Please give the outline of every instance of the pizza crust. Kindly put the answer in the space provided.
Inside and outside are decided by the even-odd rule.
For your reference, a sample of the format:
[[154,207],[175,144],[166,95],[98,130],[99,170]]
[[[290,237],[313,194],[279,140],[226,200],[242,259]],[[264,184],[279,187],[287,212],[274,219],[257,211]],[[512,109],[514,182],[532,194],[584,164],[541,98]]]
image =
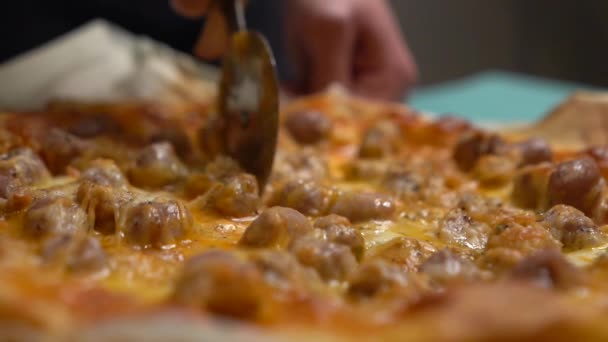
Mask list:
[[608,93],[602,92],[586,92],[581,91],[575,93],[568,98],[554,109],[544,118],[530,127],[516,130],[508,130],[509,133],[520,134],[545,138],[554,146],[558,148],[575,150],[585,148],[594,145],[603,145],[608,144]]

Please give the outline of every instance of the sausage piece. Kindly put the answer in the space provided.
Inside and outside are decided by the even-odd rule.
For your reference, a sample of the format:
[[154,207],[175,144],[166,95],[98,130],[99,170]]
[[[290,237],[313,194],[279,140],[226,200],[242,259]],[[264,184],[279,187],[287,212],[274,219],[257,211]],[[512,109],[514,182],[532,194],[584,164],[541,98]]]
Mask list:
[[524,255],[528,255],[539,250],[550,249],[561,249],[562,245],[546,228],[539,224],[526,225],[526,226],[515,223],[501,223],[496,227],[497,234],[491,237],[487,245],[487,249],[496,248],[504,248],[516,250]]
[[489,270],[494,274],[498,275],[508,272],[525,257],[523,253],[518,250],[511,247],[501,247],[499,246],[490,248],[476,260],[477,263],[482,269]]
[[205,174],[209,176],[212,180],[221,181],[228,179],[242,173],[242,171],[236,161],[228,157],[222,156],[218,156],[209,163],[205,165]]
[[510,277],[514,279],[527,281],[541,287],[548,288],[569,289],[581,285],[586,280],[583,271],[565,259],[561,252],[553,250],[543,250],[529,256],[516,265],[510,273]]
[[327,177],[329,170],[327,163],[315,150],[308,148],[304,148],[296,153],[292,153],[286,154],[278,153],[275,164],[273,168],[274,177],[283,180],[321,180]]
[[305,291],[316,285],[320,285],[321,280],[315,270],[310,268],[304,267],[300,265],[294,255],[286,251],[259,249],[249,255],[249,258],[263,275],[266,284],[276,290],[296,290],[300,289]]
[[172,298],[175,303],[204,310],[228,317],[244,319],[254,319],[261,309],[267,297],[264,290],[262,276],[256,267],[251,263],[240,259],[236,256],[227,252],[215,250],[203,253],[190,259],[186,262],[183,270],[176,283]]
[[288,182],[277,188],[269,202],[270,205],[280,206],[292,208],[308,216],[317,216],[325,214],[328,210],[333,196],[331,189],[322,185],[315,181],[311,180],[301,180],[301,179]]
[[88,273],[102,270],[107,264],[107,256],[98,240],[92,237],[87,236],[79,237],[65,234],[51,238],[43,244],[41,256],[45,262],[62,266],[67,271],[73,273]]
[[44,163],[30,148],[18,148],[12,150],[7,153],[0,156],[0,175],[16,179],[23,185],[30,185],[41,181],[50,177],[49,172]]
[[165,248],[174,245],[181,240],[192,227],[192,219],[190,214],[183,204],[174,200],[156,200],[137,204],[127,210],[125,222],[124,235],[127,241],[135,246],[142,248],[152,247],[155,248]]
[[107,159],[96,159],[91,162],[88,168],[85,169],[81,174],[80,179],[84,181],[88,181],[102,186],[121,187],[128,184],[128,183],[124,175],[113,160]]
[[481,156],[491,154],[495,155],[500,154],[506,150],[506,143],[497,135],[476,131],[478,132],[470,132],[462,136],[455,146],[453,153],[453,158],[459,168],[463,171],[468,172],[473,168]]
[[541,138],[531,138],[517,144],[516,145],[520,153],[520,166],[533,165],[538,164],[544,162],[551,162],[553,158],[553,154],[550,146],[548,142]]
[[57,174],[63,173],[72,160],[79,156],[87,149],[88,145],[86,142],[76,136],[57,128],[54,128],[50,130],[41,143],[41,156],[52,173]]
[[314,268],[323,280],[327,281],[338,280],[344,280],[353,272],[357,265],[357,261],[349,248],[343,245],[322,241],[311,236],[297,240],[291,248],[291,251],[302,265]]
[[281,207],[271,207],[262,212],[247,228],[239,241],[239,245],[250,247],[285,248],[290,245],[297,239],[312,233],[312,226],[306,217],[297,211],[289,208]]
[[398,289],[404,288],[412,283],[412,279],[398,266],[382,260],[373,260],[364,263],[354,273],[349,280],[349,286],[347,292],[350,297],[357,300],[362,300],[380,296],[384,294],[391,293]]
[[332,124],[328,117],[324,113],[310,110],[310,111],[295,112],[288,115],[285,121],[286,128],[294,139],[301,144],[313,144],[317,143],[326,137],[327,137],[331,130]]
[[547,191],[550,177],[554,167],[549,163],[541,163],[522,168],[515,176],[513,182],[513,189],[511,195],[511,199],[516,206],[526,209],[544,211],[548,205]]
[[315,220],[313,227],[319,229],[322,233],[323,236],[326,241],[346,246],[350,249],[354,256],[360,261],[363,256],[365,246],[365,242],[361,232],[353,227],[348,219],[338,215],[332,214],[327,216],[321,217]]
[[572,251],[582,249],[598,246],[606,242],[606,236],[600,231],[595,223],[582,212],[570,206],[564,205],[556,205],[544,214],[541,224],[547,228],[555,238],[563,243],[564,249]]
[[240,218],[253,215],[256,213],[260,203],[259,193],[257,180],[253,175],[242,173],[227,179],[222,182],[217,182],[203,197],[205,207],[211,209],[224,216]]
[[496,155],[484,155],[479,157],[475,165],[472,170],[473,177],[478,180],[481,185],[485,187],[500,187],[510,182],[517,167],[516,161],[510,156]]
[[346,192],[339,195],[330,211],[331,213],[346,217],[353,223],[371,220],[375,219],[380,220],[384,220],[391,219],[396,209],[394,201],[388,196],[379,193],[367,192]]
[[596,163],[593,159],[587,157],[564,162],[557,165],[555,169],[550,176],[548,186],[548,195],[549,205],[564,204],[572,206],[586,214],[591,215],[601,191],[605,186],[600,170]]
[[480,276],[480,271],[474,263],[455,254],[449,250],[445,249],[437,252],[427,259],[420,267],[420,271],[424,273],[437,283],[443,285],[456,282],[466,282],[478,279]]
[[64,197],[53,198],[51,197],[44,197],[35,200],[25,214],[23,226],[24,232],[27,237],[39,239],[47,236],[59,234],[72,234],[80,230],[85,230],[87,222],[86,214],[76,203],[69,199]]
[[129,179],[135,186],[156,188],[165,186],[176,182],[183,178],[187,175],[187,169],[177,156],[171,144],[166,142],[162,142],[153,144],[141,150],[135,161],[135,165],[128,171]]

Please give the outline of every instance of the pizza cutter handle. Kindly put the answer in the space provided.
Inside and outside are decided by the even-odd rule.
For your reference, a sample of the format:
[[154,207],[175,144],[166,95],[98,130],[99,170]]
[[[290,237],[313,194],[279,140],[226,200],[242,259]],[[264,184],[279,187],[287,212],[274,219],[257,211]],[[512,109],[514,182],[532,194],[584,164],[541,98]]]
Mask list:
[[247,30],[245,15],[245,0],[219,0],[219,7],[229,26],[230,32],[234,33]]

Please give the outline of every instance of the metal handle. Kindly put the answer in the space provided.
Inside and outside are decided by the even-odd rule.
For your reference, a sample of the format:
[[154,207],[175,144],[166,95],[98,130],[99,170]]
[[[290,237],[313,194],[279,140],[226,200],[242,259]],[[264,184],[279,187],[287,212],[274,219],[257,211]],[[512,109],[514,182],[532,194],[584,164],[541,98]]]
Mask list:
[[233,33],[241,31],[246,31],[247,28],[246,25],[244,0],[219,0],[218,6],[223,15],[228,23],[230,31]]

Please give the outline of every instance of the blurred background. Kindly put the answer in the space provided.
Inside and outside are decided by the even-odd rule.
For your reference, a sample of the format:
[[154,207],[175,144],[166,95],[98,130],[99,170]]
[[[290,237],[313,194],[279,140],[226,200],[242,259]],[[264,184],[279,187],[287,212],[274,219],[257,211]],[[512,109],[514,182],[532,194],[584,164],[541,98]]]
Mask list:
[[433,0],[392,0],[393,6],[420,68],[422,86],[460,77],[488,69],[499,69],[526,73],[556,79],[601,86],[608,86],[608,1],[599,0],[532,0],[461,0],[455,1]]
[[596,0],[495,0],[489,1],[475,0],[444,1],[440,0],[393,0],[392,4],[420,69],[420,86],[409,99],[410,104],[419,109],[437,113],[451,112],[475,121],[488,121],[495,123],[534,121],[540,119],[573,92],[582,89],[594,89],[608,87],[608,1]]
[[[578,89],[608,87],[608,0],[457,0],[390,0],[408,43],[416,59],[420,73],[419,85],[407,101],[415,107],[428,112],[461,114],[475,120],[482,119],[519,121],[536,119],[548,111],[571,92]],[[23,52],[31,45],[39,45],[72,29],[98,16],[102,16],[137,34],[145,34],[161,41],[170,41],[174,48],[190,53],[201,26],[201,20],[185,19],[171,12],[167,1],[130,0],[128,4],[115,0],[56,0],[52,1],[23,0],[10,2],[0,14],[1,23],[0,38],[4,46],[0,51],[0,62],[7,61]],[[265,33],[274,43],[275,52],[280,62],[282,46],[279,28],[281,0],[253,0],[248,15],[251,25]],[[289,74],[288,65],[280,63],[281,74]],[[254,21],[255,17],[265,17],[263,21]]]

